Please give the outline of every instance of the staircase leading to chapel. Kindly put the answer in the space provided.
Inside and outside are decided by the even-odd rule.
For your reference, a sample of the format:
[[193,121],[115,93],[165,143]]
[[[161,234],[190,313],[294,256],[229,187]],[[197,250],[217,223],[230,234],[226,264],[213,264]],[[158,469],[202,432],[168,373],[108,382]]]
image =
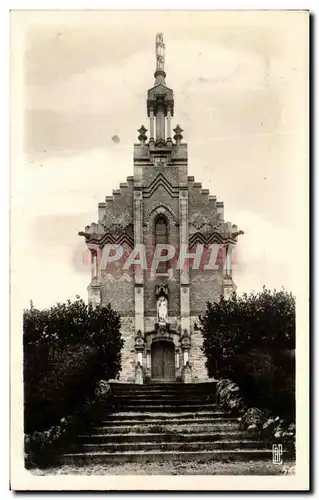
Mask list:
[[246,433],[240,430],[238,419],[223,412],[218,408],[215,395],[216,383],[181,384],[175,383],[141,385],[116,383],[112,385],[117,409],[109,414],[109,410],[102,411],[98,419],[90,425],[86,432],[78,436],[72,448],[57,458],[60,464],[88,465],[94,463],[113,463],[161,461],[214,460],[218,461],[231,460],[251,460],[265,458],[272,459],[272,453],[265,443],[249,438]]

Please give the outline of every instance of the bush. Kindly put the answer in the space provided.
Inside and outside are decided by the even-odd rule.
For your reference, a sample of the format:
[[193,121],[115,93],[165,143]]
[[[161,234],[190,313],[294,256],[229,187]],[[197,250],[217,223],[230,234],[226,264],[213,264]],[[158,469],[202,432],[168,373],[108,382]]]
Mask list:
[[254,407],[247,408],[246,403],[242,395],[239,387],[229,379],[222,379],[217,382],[217,399],[221,408],[225,411],[237,415],[241,415],[238,419],[240,423],[240,428],[248,433],[251,438],[260,438],[269,442],[270,446],[277,442],[283,444],[286,449],[293,449],[295,441],[295,426],[294,422],[284,419],[279,416],[272,415],[269,411]]
[[32,468],[37,466],[44,467],[51,465],[54,455],[66,448],[71,449],[76,441],[76,436],[80,433],[86,432],[87,425],[91,423],[101,411],[102,406],[104,411],[106,408],[113,409],[114,405],[111,387],[104,379],[97,382],[91,397],[86,398],[83,407],[83,412],[73,415],[62,417],[57,425],[50,426],[44,430],[31,432],[25,435],[24,449],[25,451],[25,464],[27,468]]
[[207,359],[206,366],[210,377],[223,378],[229,378],[240,387],[241,392],[248,407],[265,408],[288,419],[293,419],[295,411],[295,361],[294,357],[295,341],[295,302],[293,296],[283,290],[279,292],[264,289],[261,293],[239,296],[234,293],[228,300],[221,298],[220,302],[208,305],[205,315],[200,318],[203,341],[203,349]]
[[66,415],[73,412],[78,408],[80,409],[87,396],[92,395],[96,381],[103,376],[103,367],[100,354],[96,349],[89,346],[74,345],[76,346],[66,346],[64,350],[58,349],[52,350],[48,359],[48,366],[47,373],[39,378],[33,375],[31,384],[29,378],[29,383],[25,383],[25,432],[29,433],[34,430],[40,431],[47,428],[57,422]]
[[239,387],[229,379],[222,379],[217,382],[216,390],[218,403],[221,408],[228,413],[236,415],[241,414],[245,411],[246,408],[244,400],[240,393]]
[[[94,347],[102,354],[106,379],[115,378],[121,369],[121,350],[123,346],[120,331],[120,316],[113,311],[109,304],[107,307],[87,305],[83,300],[78,299],[73,302],[69,301],[63,305],[59,303],[51,308],[40,311],[33,307],[29,310],[24,311],[23,320],[23,329],[24,349],[31,345],[40,347],[40,356],[54,348],[59,348],[63,349],[67,346],[83,344]],[[40,362],[41,368],[46,372],[45,363]]]
[[61,418],[77,411],[81,412],[86,399],[94,394],[95,386],[98,380],[103,379],[115,378],[119,373],[121,365],[121,349],[123,345],[120,330],[120,318],[110,307],[98,307],[94,309],[79,299],[74,302],[69,301],[65,304],[58,304],[49,309],[40,311],[32,307],[24,313],[23,331],[24,349],[24,390],[25,432],[41,431],[58,424]]
[[269,409],[275,414],[290,419],[294,419],[295,409],[295,361],[294,352],[281,351],[268,353],[253,349],[245,355],[240,355],[236,361],[237,380],[241,387],[246,401],[250,405],[255,405],[261,408]]

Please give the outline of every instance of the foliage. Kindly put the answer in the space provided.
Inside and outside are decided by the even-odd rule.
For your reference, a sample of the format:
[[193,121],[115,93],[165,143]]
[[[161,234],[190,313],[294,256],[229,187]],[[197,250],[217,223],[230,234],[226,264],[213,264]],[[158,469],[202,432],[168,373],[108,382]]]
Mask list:
[[102,378],[110,379],[117,376],[121,367],[121,349],[123,345],[120,330],[120,316],[112,310],[110,306],[105,307],[99,306],[94,308],[78,298],[75,302],[59,303],[49,309],[39,310],[32,307],[24,312],[23,323],[25,422],[25,432],[40,431],[55,425],[63,417],[82,407],[87,397],[94,392],[96,382]]
[[101,411],[102,406],[104,411],[107,409],[112,410],[116,406],[113,397],[111,387],[104,379],[97,382],[92,397],[87,397],[83,405],[81,413],[61,418],[58,424],[41,431],[35,431],[25,434],[24,451],[25,449],[25,463],[27,468],[32,468],[37,466],[44,467],[52,464],[53,456],[65,449],[72,449],[76,440],[76,436],[80,433],[85,433],[88,425],[97,418]]
[[279,416],[275,416],[268,410],[253,407],[247,408],[240,389],[236,384],[229,379],[222,379],[217,382],[217,399],[220,407],[229,414],[240,415],[238,419],[241,429],[248,433],[253,438],[261,438],[266,441],[271,445],[277,442],[283,444],[286,449],[293,449],[295,441],[295,423],[288,419],[284,419]]
[[279,291],[271,291],[264,288],[262,292],[239,296],[235,293],[227,300],[222,297],[218,303],[208,303],[205,315],[200,318],[203,338],[203,349],[207,359],[206,365],[210,377],[223,378],[229,378],[239,386],[248,407],[269,408],[276,414],[282,415],[291,418],[294,412],[295,393],[294,389],[295,367],[294,353],[295,345],[295,301],[292,295],[284,290]]
[[111,392],[111,386],[104,380],[100,380],[97,385],[95,391],[95,395],[96,399],[102,402],[105,401],[107,401],[110,396]]
[[66,346],[79,344],[92,346],[102,353],[105,363],[107,371],[107,378],[114,378],[118,372],[120,367],[122,340],[119,332],[120,328],[120,319],[118,314],[113,311],[109,304],[107,307],[99,306],[94,308],[91,304],[87,305],[84,301],[78,298],[75,302],[69,300],[64,304],[59,303],[49,309],[38,310],[33,307],[29,310],[24,311],[23,324],[24,346],[35,345],[40,345],[49,350],[53,347],[62,349]]
[[232,414],[240,414],[244,412],[246,408],[244,400],[240,393],[240,389],[235,383],[228,379],[222,379],[217,382],[216,392],[219,405],[223,410]]

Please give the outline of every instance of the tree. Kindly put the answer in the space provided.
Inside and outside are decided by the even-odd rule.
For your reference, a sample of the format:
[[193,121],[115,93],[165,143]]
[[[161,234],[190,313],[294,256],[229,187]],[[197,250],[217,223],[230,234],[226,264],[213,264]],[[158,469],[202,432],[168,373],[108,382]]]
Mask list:
[[39,310],[33,307],[24,311],[23,322],[24,370],[25,424],[27,430],[45,428],[81,404],[93,390],[97,380],[102,378],[106,379],[115,378],[121,370],[121,350],[123,346],[120,330],[120,316],[110,308],[110,304],[106,307],[100,306],[94,308],[78,298],[73,302],[69,301],[63,304],[59,303],[49,309]]
[[210,377],[231,378],[239,384],[247,399],[253,404],[265,406],[282,413],[286,411],[290,413],[294,411],[294,381],[295,365],[294,360],[295,338],[295,301],[293,295],[284,290],[278,291],[271,291],[264,288],[262,292],[239,296],[235,293],[227,300],[222,297],[218,303],[208,303],[206,312],[200,319],[203,338],[203,349],[207,359],[206,366]]

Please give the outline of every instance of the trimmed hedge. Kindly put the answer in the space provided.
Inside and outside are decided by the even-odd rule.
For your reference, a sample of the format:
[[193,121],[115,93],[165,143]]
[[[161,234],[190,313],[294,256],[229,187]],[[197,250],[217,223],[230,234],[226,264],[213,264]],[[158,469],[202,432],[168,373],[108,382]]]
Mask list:
[[112,409],[115,405],[110,385],[104,380],[99,380],[95,386],[92,396],[85,399],[82,406],[82,412],[74,415],[69,415],[61,418],[58,424],[49,427],[44,430],[38,431],[38,430],[25,434],[25,464],[27,468],[51,466],[54,460],[54,456],[66,449],[71,450],[76,442],[77,434],[86,432],[87,426],[100,414],[101,410]]
[[[44,352],[38,345],[27,350],[25,376],[26,383],[24,387],[25,405],[25,432],[29,433],[35,430],[41,431],[58,422],[64,417],[82,406],[87,396],[92,395],[97,380],[103,376],[103,366],[101,356],[97,349],[90,346],[76,345],[67,346],[63,349],[52,349],[48,352]],[[37,365],[32,363],[38,355],[42,351],[43,359],[47,367],[46,373],[41,372],[37,377]]]
[[205,315],[200,318],[203,341],[203,349],[207,360],[206,364],[209,376],[217,378],[229,378],[239,386],[247,406],[269,409],[273,413],[289,420],[293,419],[295,414],[295,302],[292,295],[283,290],[279,292],[264,289],[261,293],[239,296],[235,293],[227,300],[222,297],[218,303],[209,303]]
[[60,419],[75,412],[81,412],[86,399],[94,394],[95,387],[98,380],[116,378],[121,368],[121,351],[123,344],[120,331],[120,316],[112,310],[110,306],[94,308],[78,298],[75,302],[69,301],[41,311],[34,308],[24,311],[23,326],[24,356],[24,400],[25,432],[29,434],[35,431],[42,431],[55,425],[59,425]]

